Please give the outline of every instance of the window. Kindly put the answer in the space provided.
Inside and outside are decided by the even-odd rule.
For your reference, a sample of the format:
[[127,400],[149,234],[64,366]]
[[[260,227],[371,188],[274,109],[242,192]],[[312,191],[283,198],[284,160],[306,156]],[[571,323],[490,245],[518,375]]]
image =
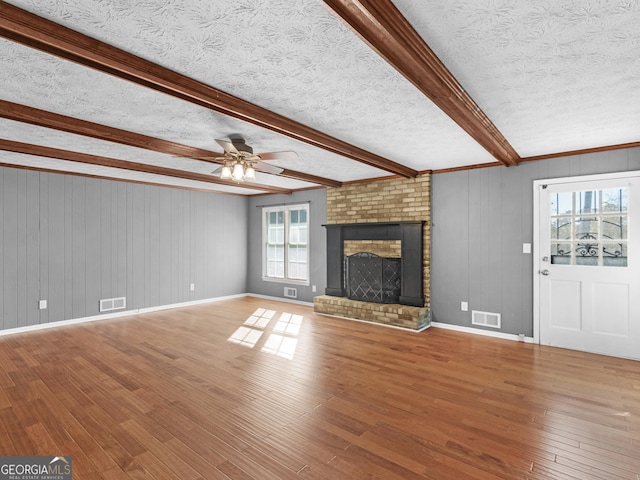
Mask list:
[[307,283],[309,279],[308,258],[308,241],[309,209],[307,204],[276,207],[264,207],[263,212],[263,279],[272,280],[292,281],[300,283]]
[[619,188],[588,191],[564,192],[551,195],[551,259],[553,264],[597,266],[610,266],[627,267],[628,234],[627,230],[628,218],[627,208],[628,202],[628,188]]

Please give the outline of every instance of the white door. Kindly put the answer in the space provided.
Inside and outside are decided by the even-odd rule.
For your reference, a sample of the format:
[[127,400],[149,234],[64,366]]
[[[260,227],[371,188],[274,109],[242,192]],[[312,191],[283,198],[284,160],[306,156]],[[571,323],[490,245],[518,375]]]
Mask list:
[[541,344],[609,355],[640,359],[640,197],[640,177],[593,179],[550,183],[536,182],[538,205],[538,243],[536,255],[539,339]]

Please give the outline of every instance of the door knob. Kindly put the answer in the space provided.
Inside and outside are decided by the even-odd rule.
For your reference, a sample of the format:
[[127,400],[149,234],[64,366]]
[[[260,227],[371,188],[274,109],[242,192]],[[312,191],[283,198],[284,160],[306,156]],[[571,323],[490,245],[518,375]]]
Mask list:
[[541,274],[545,276],[551,275],[550,274],[549,270],[545,270],[547,269],[540,271],[540,275]]

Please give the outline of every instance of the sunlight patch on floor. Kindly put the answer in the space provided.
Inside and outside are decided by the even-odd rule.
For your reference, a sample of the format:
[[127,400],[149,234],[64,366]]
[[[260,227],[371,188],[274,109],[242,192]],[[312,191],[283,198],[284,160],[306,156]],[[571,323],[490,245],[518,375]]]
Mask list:
[[260,351],[288,359],[293,359],[296,351],[298,341],[297,336],[299,335],[303,322],[303,316],[286,312],[282,313],[269,333],[267,330],[277,311],[262,308],[258,308],[254,313],[247,318],[244,322],[228,339],[229,342],[250,348],[254,348],[263,337],[264,333],[268,333]]

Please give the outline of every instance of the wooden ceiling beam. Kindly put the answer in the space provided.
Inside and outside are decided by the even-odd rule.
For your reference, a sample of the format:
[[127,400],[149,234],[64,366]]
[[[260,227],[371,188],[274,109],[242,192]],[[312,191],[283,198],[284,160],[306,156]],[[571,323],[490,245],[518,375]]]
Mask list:
[[0,161],[0,167],[10,168],[15,169],[57,174],[112,181],[160,187],[193,191],[198,191],[208,193],[218,193],[228,195],[246,196],[244,194],[224,192],[220,191],[203,188],[199,188],[191,186],[173,185],[156,182],[129,179],[109,176],[84,173],[73,171],[58,170],[51,168],[46,168],[34,166],[6,163]]
[[404,177],[414,177],[417,171],[347,143],[329,135],[243,100],[176,72],[21,9],[0,0],[0,37],[5,38],[132,82],[170,95],[293,138],[337,154]]
[[515,165],[519,162],[519,156],[503,135],[480,109],[455,78],[390,0],[324,0],[328,7],[350,27],[381,56],[400,73],[412,83],[437,106],[498,160],[506,166]]
[[270,193],[289,194],[291,190],[255,184],[247,182],[237,183],[223,180],[216,176],[140,163],[87,154],[8,140],[0,139],[0,150],[23,154],[100,166],[178,178],[190,180],[249,189]]
[[[223,155],[221,153],[190,146],[137,133],[91,122],[3,100],[0,100],[0,117],[12,120],[84,136],[144,149],[170,155],[188,158],[201,157],[211,157]],[[281,175],[290,178],[307,181],[326,186],[339,187],[341,182],[290,170],[286,170]],[[213,161],[209,163],[218,163]]]

